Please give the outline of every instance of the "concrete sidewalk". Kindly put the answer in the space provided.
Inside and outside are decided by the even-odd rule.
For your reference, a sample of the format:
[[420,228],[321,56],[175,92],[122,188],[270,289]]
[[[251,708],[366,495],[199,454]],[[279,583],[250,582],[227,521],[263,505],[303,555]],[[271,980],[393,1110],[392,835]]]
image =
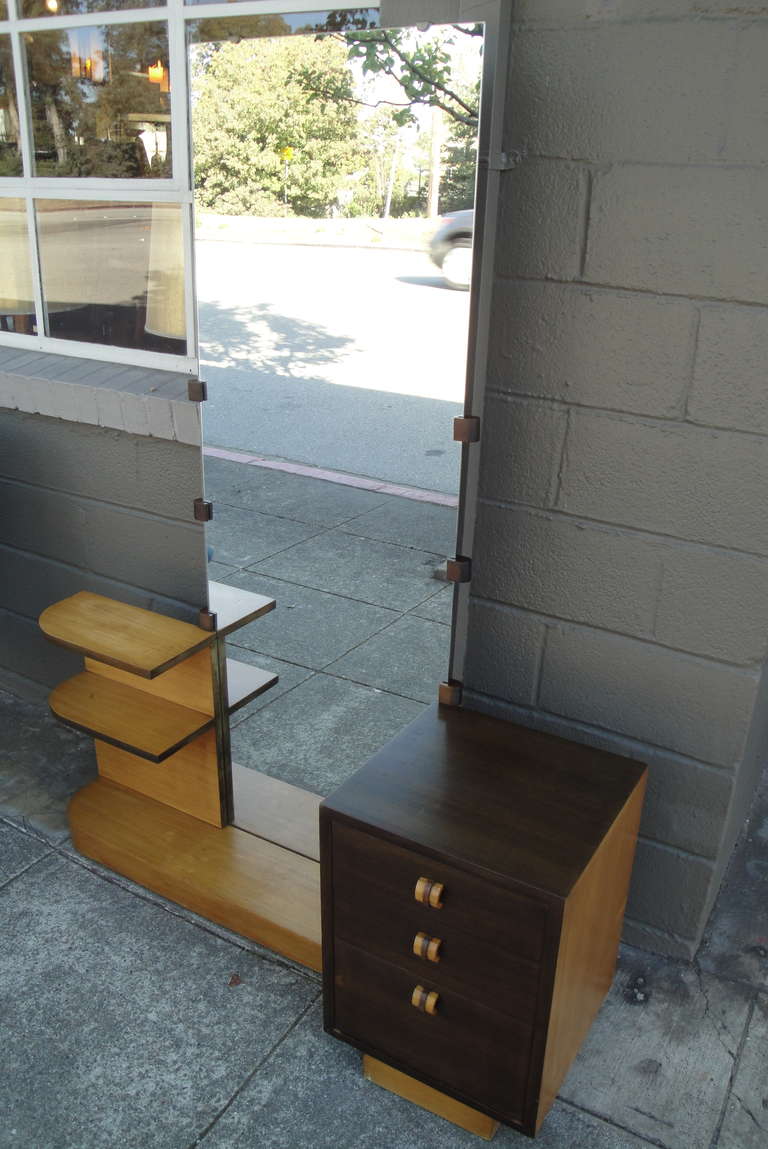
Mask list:
[[[199,1144],[211,1149],[467,1149],[480,1141],[362,1080],[358,1053],[322,1034],[319,977],[165,901],[73,852],[64,819],[67,798],[96,772],[92,742],[52,721],[45,706],[0,693],[0,1025],[4,1055],[0,1078],[0,1149],[188,1149]],[[432,700],[447,659],[450,590],[431,576],[453,542],[450,509],[210,459],[208,495],[216,500],[213,577],[277,596],[278,609],[239,633],[234,655],[280,671],[280,685],[238,714],[233,737],[235,759],[325,794]],[[764,1065],[768,1032],[768,777],[693,965],[623,948],[615,985],[539,1136],[543,1149],[764,1149],[768,1139],[768,1084]],[[505,1128],[493,1143],[521,1147],[531,1142]]]

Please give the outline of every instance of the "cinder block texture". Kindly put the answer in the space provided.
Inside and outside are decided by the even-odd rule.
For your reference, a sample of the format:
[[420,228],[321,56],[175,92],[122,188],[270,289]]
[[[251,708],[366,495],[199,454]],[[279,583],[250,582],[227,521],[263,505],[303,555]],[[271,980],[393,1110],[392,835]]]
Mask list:
[[416,22],[433,22],[438,23],[456,21],[460,20],[460,0],[381,0],[379,17],[382,27],[393,27],[408,26]]
[[552,627],[548,633],[538,705],[552,712],[621,733],[644,742],[714,764],[732,767],[743,755],[760,677],[752,671],[724,666],[615,634],[564,626]]
[[61,420],[0,410],[0,476],[56,491],[64,491],[124,506],[129,506],[189,522],[193,521],[193,499],[202,493],[202,457],[199,448],[155,438],[141,438],[110,429],[74,423],[63,426]]
[[688,403],[689,418],[698,423],[768,435],[768,308],[702,306],[692,391]]
[[489,383],[500,391],[551,398],[577,404],[667,417],[682,414],[690,377],[696,311],[689,302],[597,289],[583,286],[529,281],[500,282],[495,291]]
[[475,689],[484,693],[526,705],[535,703],[539,665],[545,630],[543,622],[525,613],[471,600],[469,625],[473,638],[466,664],[467,681],[471,680]]
[[713,867],[711,862],[641,839],[637,847],[630,891],[626,911],[630,918],[641,921],[660,931],[671,933],[679,937],[696,939],[705,924],[702,918],[713,878]]
[[137,438],[126,433],[6,410],[0,413],[0,570],[0,605],[6,608],[0,666],[34,682],[51,685],[73,672],[73,664],[41,637],[36,619],[47,605],[83,588],[191,620],[207,599],[204,527],[193,521],[193,500],[203,492],[200,450],[175,442]]
[[545,155],[601,162],[634,161],[657,163],[764,163],[768,157],[768,133],[757,128],[768,116],[768,92],[761,63],[768,53],[768,26],[745,28],[738,19],[727,23],[659,20],[645,23],[585,23],[580,26],[520,32],[515,39],[509,101],[517,113],[511,117],[506,146]]
[[669,20],[690,16],[699,19],[704,16],[728,19],[768,16],[768,0],[742,0],[741,4],[730,0],[514,0],[514,19],[518,22],[533,22],[550,23],[559,27],[566,23],[581,28],[586,19],[591,23],[631,20],[650,20],[658,18]]
[[483,541],[473,566],[473,592],[479,596],[546,615],[617,631],[691,653],[743,665],[757,665],[768,654],[768,561],[727,551],[663,540],[562,516],[520,508],[479,504],[477,531]]
[[768,561],[726,551],[680,545],[662,547],[662,569],[653,634],[663,644],[725,661],[743,664],[761,664],[768,652]]
[[0,481],[0,494],[5,510],[5,520],[0,537],[6,546],[39,555],[172,598],[202,605],[205,600],[206,569],[202,526],[130,511],[97,501],[77,499],[55,491]]
[[717,856],[720,845],[723,823],[727,814],[733,786],[733,775],[725,771],[703,766],[680,757],[643,750],[642,755],[648,766],[649,774],[640,832],[648,838],[712,860]]
[[755,495],[768,489],[768,441],[762,438],[677,424],[650,423],[615,415],[572,412],[557,506],[569,512],[608,522],[619,523],[677,537],[760,554],[768,554],[768,520],[762,498]]
[[765,302],[768,298],[768,261],[765,257],[765,236],[768,229],[768,168],[685,167],[628,165],[612,167],[594,174],[585,270],[585,279],[597,283],[724,300]]
[[45,557],[0,545],[0,602],[4,608],[34,621],[50,603],[72,595],[81,590],[87,590],[189,622],[197,622],[197,609],[172,598],[164,597],[153,590],[148,591],[114,578],[104,577],[79,567],[51,561]]
[[552,505],[557,487],[558,471],[567,425],[567,411],[552,405],[510,400],[490,394],[487,398],[484,415],[484,425],[492,430],[485,436],[481,460],[480,490],[486,497],[545,507]]
[[513,604],[543,614],[641,634],[651,633],[661,559],[643,540],[614,530],[588,527],[563,517],[530,512],[523,509],[479,506],[477,536],[483,540],[473,564],[473,592],[479,596]]
[[501,177],[501,200],[497,249],[496,270],[499,275],[572,280],[579,275],[586,215],[587,195],[587,174],[579,165],[555,161],[528,159]]

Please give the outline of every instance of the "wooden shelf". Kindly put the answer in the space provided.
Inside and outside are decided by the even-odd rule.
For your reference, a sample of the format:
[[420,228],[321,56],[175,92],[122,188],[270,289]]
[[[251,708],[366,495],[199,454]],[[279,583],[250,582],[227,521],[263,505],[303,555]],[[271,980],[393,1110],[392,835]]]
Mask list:
[[229,585],[211,581],[209,585],[209,610],[216,615],[216,632],[220,638],[251,622],[274,609],[276,603],[274,599],[260,595]]
[[215,636],[195,626],[89,592],[82,591],[49,607],[40,615],[39,624],[44,634],[52,641],[97,660],[145,678],[154,678],[196,652],[211,645]]
[[320,875],[317,863],[234,827],[218,829],[170,807],[99,778],[79,791],[70,802],[69,815],[76,850],[183,906],[315,970],[321,969],[320,924]]
[[255,666],[232,659],[227,658],[226,662],[228,693],[228,713],[232,713],[269,689],[278,682],[279,676],[275,673],[264,670]]
[[52,711],[62,721],[95,737],[153,762],[161,762],[215,724],[213,717],[148,694],[99,675],[86,671],[56,686],[49,699]]
[[242,829],[308,858],[319,861],[319,809],[322,797],[255,770],[233,764],[234,824]]

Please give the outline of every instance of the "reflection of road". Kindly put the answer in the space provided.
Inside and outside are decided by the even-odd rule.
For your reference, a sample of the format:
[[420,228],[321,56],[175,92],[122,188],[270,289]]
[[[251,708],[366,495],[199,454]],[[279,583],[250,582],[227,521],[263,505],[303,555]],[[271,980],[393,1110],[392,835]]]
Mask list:
[[447,290],[425,253],[373,249],[200,242],[196,253],[204,375],[210,384],[205,413],[207,442],[440,490],[457,490],[458,454],[451,436],[451,421],[463,395],[469,294]]

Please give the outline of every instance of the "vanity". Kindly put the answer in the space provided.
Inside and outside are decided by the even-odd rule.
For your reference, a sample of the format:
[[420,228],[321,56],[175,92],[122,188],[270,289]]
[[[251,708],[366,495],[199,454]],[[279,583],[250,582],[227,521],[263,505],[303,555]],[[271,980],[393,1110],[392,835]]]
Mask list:
[[462,1124],[489,1138],[500,1121],[532,1136],[538,1130],[610,986],[616,959],[646,779],[644,765],[471,711],[435,706],[401,732],[320,807],[325,1025],[328,1032],[364,1051],[368,1077],[456,1121],[456,1111],[446,1111],[447,1098],[465,1107]]

